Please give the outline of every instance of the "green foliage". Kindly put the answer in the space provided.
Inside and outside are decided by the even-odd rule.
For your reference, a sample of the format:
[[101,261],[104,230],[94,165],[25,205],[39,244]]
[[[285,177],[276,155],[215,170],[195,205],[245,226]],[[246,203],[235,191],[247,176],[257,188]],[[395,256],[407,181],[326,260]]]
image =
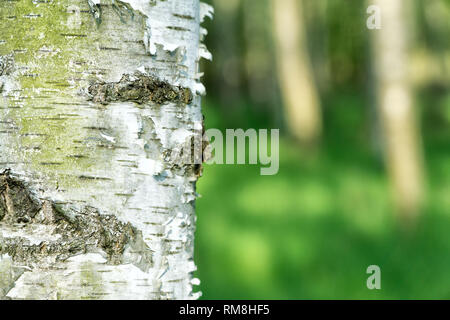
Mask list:
[[[367,299],[450,298],[450,232],[450,147],[450,94],[445,70],[449,42],[450,0],[416,1],[411,29],[411,54],[422,51],[443,71],[415,90],[428,176],[428,200],[414,234],[405,234],[396,221],[386,169],[383,164],[381,131],[374,101],[373,65],[369,43],[371,34],[366,28],[367,4],[363,1],[333,0],[303,0],[307,25],[308,47],[321,100],[325,134],[317,152],[302,149],[287,138],[288,134],[281,124],[283,109],[276,86],[263,86],[263,91],[273,90],[274,99],[269,92],[255,100],[253,77],[243,72],[252,42],[243,36],[250,27],[255,37],[267,40],[266,27],[272,24],[271,18],[243,21],[248,4],[258,0],[238,0],[235,11],[222,9],[230,0],[210,0],[216,7],[216,19],[208,24],[207,44],[215,59],[206,69],[206,86],[209,92],[204,106],[207,128],[281,128],[280,171],[276,176],[259,176],[259,166],[206,166],[203,178],[199,181],[198,192],[204,196],[196,202],[199,216],[196,237],[196,258],[199,268],[197,275],[202,281],[201,289],[205,298],[279,299],[346,298]],[[380,265],[382,274],[382,291],[369,291],[366,286],[366,268],[372,264]],[[266,49],[270,57],[261,62],[261,69],[273,67],[273,51]],[[260,1],[261,8],[271,17],[267,2]],[[277,80],[274,68],[266,80]],[[236,80],[237,86],[227,85],[227,77]]]
[[[328,127],[333,131],[324,140],[325,147],[315,155],[310,155],[284,138],[280,145],[280,174],[273,176],[260,176],[258,166],[207,166],[197,190],[203,197],[196,202],[199,216],[196,237],[196,260],[199,268],[197,275],[202,281],[201,289],[206,299],[232,298],[239,299],[310,299],[314,298],[337,299],[450,298],[450,274],[447,269],[450,262],[450,202],[448,195],[450,184],[450,151],[448,147],[449,136],[435,135],[425,136],[430,185],[429,201],[414,235],[403,233],[396,222],[390,200],[388,181],[382,164],[367,145],[371,143],[364,138],[364,117],[363,100],[356,95],[342,94],[333,98],[329,107],[331,114]],[[382,274],[382,291],[371,291],[366,288],[366,268],[372,264],[380,265]],[[208,119],[219,119],[212,106],[208,103],[205,107]]]

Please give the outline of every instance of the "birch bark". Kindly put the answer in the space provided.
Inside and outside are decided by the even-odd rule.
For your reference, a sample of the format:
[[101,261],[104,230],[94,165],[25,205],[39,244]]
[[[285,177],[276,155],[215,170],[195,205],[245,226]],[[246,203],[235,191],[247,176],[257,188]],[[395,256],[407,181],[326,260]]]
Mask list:
[[200,57],[211,58],[200,41],[206,33],[200,24],[206,16],[211,16],[212,9],[196,0],[8,0],[1,0],[0,8],[0,297],[16,299],[195,299],[200,295],[191,288],[199,282],[191,274],[196,269],[193,259],[193,244],[195,224],[195,184],[200,173],[200,165],[175,162],[171,155],[202,129],[201,99],[204,89],[199,80],[198,64]]

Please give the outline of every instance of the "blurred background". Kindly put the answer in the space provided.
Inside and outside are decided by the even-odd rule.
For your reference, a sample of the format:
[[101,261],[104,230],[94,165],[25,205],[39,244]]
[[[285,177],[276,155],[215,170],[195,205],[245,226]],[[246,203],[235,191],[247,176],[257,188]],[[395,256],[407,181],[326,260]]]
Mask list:
[[[203,102],[206,128],[280,128],[280,170],[276,176],[260,176],[260,165],[206,165],[198,185],[197,224],[195,255],[204,299],[375,299],[450,298],[450,0],[209,0],[215,9],[215,19],[204,24],[209,33],[205,41],[215,60],[203,63],[204,80],[208,93]],[[366,268],[373,263],[381,268],[381,290],[368,290]],[[375,11],[366,12],[371,3],[381,8],[381,29],[368,29],[378,22]]]

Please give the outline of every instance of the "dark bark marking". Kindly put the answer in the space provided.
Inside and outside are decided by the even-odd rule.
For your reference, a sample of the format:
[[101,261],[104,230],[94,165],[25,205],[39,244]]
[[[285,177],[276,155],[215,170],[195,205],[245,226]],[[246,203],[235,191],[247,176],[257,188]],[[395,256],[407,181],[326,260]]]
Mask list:
[[5,220],[14,223],[25,223],[31,221],[39,211],[41,209],[41,205],[39,201],[33,197],[22,182],[10,176],[8,171],[6,171],[0,175],[0,221]]
[[151,76],[145,75],[141,73],[137,73],[133,75],[123,75],[119,82],[100,83],[92,84],[88,89],[92,101],[106,105],[108,103],[120,101],[130,101],[142,104],[150,102],[161,104],[168,102],[173,102],[177,103],[190,104],[193,99],[193,95],[190,89],[179,86],[175,86]]
[[[0,176],[0,226],[18,228],[31,233],[34,225],[45,225],[54,226],[53,235],[59,235],[59,239],[52,241],[43,241],[38,244],[31,244],[26,237],[10,237],[0,238],[0,254],[8,254],[16,262],[28,266],[38,265],[51,256],[57,261],[63,261],[75,255],[91,252],[98,252],[98,248],[106,252],[108,263],[116,265],[129,261],[146,272],[152,264],[152,256],[150,250],[143,240],[142,232],[133,227],[130,223],[125,223],[118,220],[116,216],[100,214],[96,208],[89,206],[84,206],[80,209],[74,209],[69,203],[58,203],[46,200],[41,201],[36,199],[25,183],[16,178],[11,176],[9,171],[4,171]],[[124,252],[129,247],[128,261],[124,261]]]

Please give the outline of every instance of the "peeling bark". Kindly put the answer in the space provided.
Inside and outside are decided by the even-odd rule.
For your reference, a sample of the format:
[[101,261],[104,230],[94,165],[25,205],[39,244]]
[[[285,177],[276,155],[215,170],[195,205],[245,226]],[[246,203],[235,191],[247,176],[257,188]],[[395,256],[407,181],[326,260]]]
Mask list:
[[213,10],[195,0],[142,1],[92,0],[56,0],[36,3],[30,0],[0,1],[0,285],[0,298],[39,299],[196,299],[200,293],[193,293],[192,284],[199,282],[191,277],[196,268],[193,259],[193,242],[195,226],[195,186],[199,173],[194,164],[178,164],[167,156],[202,132],[201,95],[205,91],[199,80],[198,60],[202,57],[211,58],[201,41],[205,31],[199,26],[206,16],[211,16]]

